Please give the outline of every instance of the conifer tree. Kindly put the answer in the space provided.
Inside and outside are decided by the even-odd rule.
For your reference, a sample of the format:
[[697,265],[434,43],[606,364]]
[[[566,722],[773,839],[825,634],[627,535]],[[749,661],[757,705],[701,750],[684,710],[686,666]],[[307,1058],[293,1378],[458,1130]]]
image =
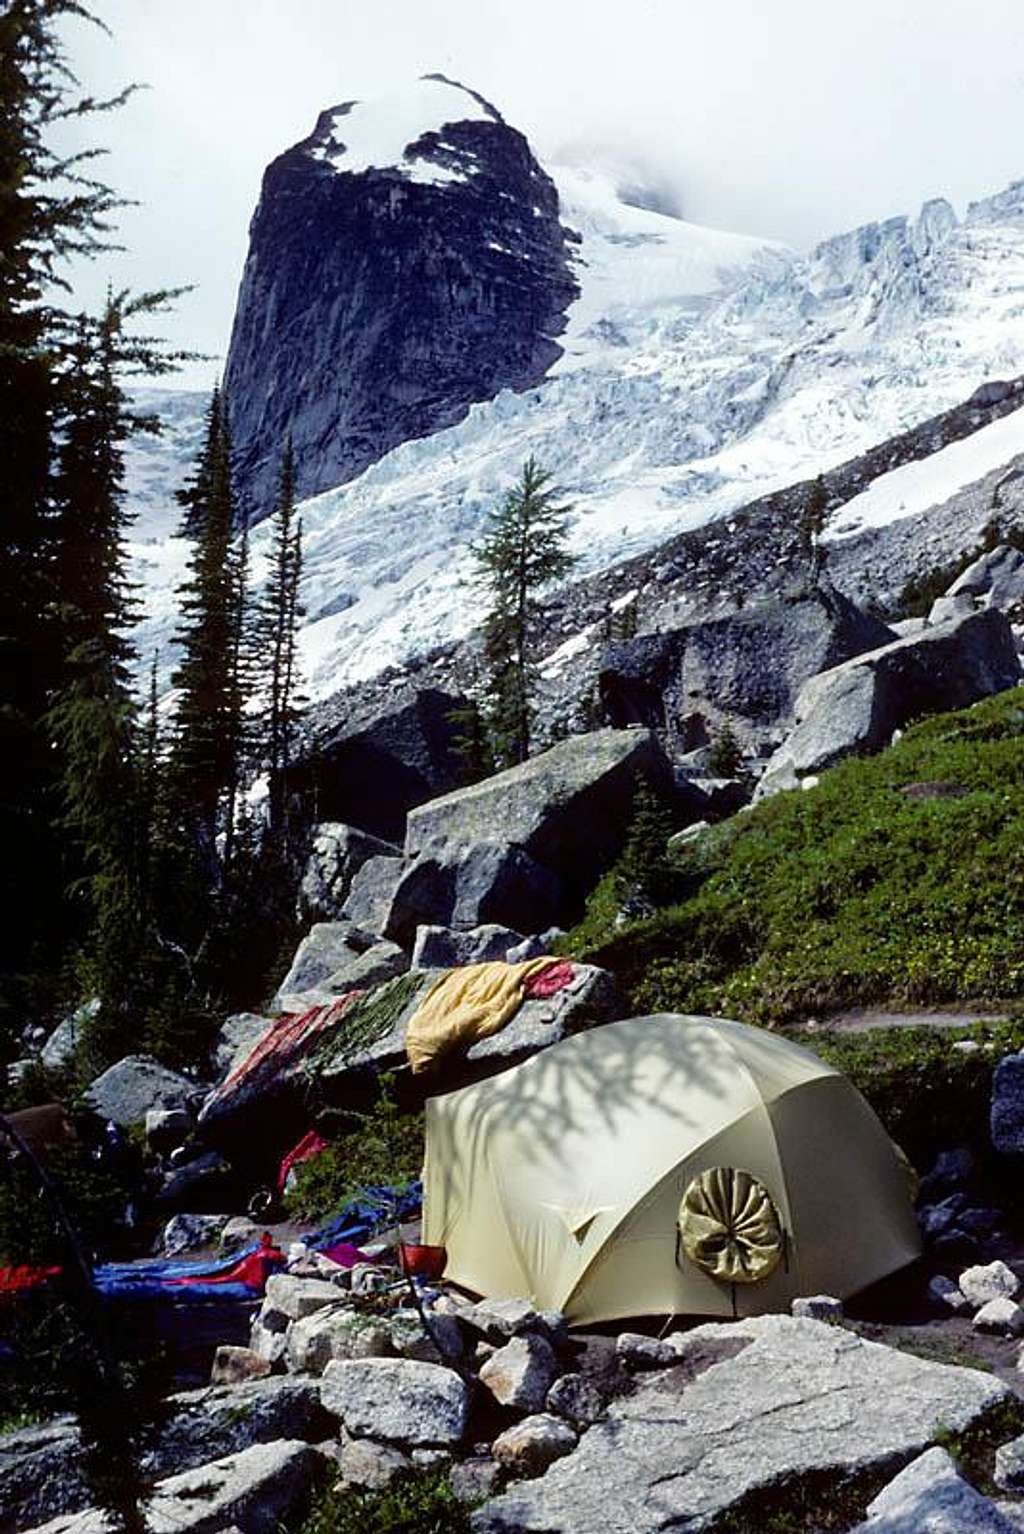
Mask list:
[[147,923],[141,884],[143,825],[136,711],[130,667],[135,654],[127,632],[135,616],[125,569],[124,539],[130,518],[124,503],[123,446],[129,435],[154,423],[129,411],[120,380],[124,374],[165,372],[175,363],[151,337],[135,335],[130,326],[141,317],[164,309],[174,293],[152,293],[132,297],[124,292],[109,297],[101,320],[81,317],[63,389],[67,412],[54,484],[56,556],[52,583],[64,657],[59,683],[46,723],[57,747],[65,826],[77,851],[89,933],[86,943],[103,1003],[104,1027],[115,1028],[135,975]]
[[225,831],[227,812],[235,791],[237,768],[237,649],[239,614],[239,567],[232,543],[234,514],[228,426],[221,411],[216,436],[207,442],[193,485],[203,480],[207,487],[202,504],[196,501],[191,508],[197,530],[188,564],[188,578],[179,595],[183,621],[175,637],[183,652],[173,680],[178,696],[170,763],[173,799],[180,812],[180,826],[203,883],[211,893],[222,881],[217,837]]
[[529,756],[531,727],[532,648],[537,597],[543,589],[566,574],[575,562],[567,549],[569,506],[558,504],[550,473],[542,469],[531,456],[524,464],[520,478],[491,519],[480,542],[472,547],[478,581],[490,602],[484,625],[484,655],[489,677],[489,694],[485,705],[495,761],[502,767],[523,761]]
[[801,551],[810,566],[813,581],[816,585],[820,580],[825,567],[826,553],[821,540],[825,527],[829,501],[823,479],[819,474],[809,488],[800,518],[798,531]]
[[296,730],[301,714],[297,660],[298,628],[302,613],[299,597],[302,565],[302,529],[295,510],[294,451],[289,437],[283,452],[275,512],[274,537],[270,571],[259,612],[259,643],[264,662],[266,703],[263,747],[268,777],[268,833],[286,855],[288,838],[286,785]]
[[48,143],[49,130],[63,119],[105,111],[123,102],[128,92],[106,101],[80,96],[62,50],[57,27],[68,18],[93,20],[78,0],[9,0],[0,13],[0,462],[3,474],[4,557],[0,563],[0,843],[4,850],[0,897],[5,913],[0,951],[0,992],[7,989],[7,1007],[18,1005],[7,985],[15,969],[23,969],[41,938],[52,945],[58,933],[62,878],[53,818],[55,764],[43,720],[53,702],[63,657],[52,586],[54,570],[53,433],[62,411],[60,359],[67,337],[67,318],[57,303],[65,260],[110,249],[110,215],[119,202],[109,188],[84,173],[96,150],[62,158]]
[[204,443],[193,474],[183,487],[176,492],[176,499],[183,508],[183,516],[178,536],[195,540],[201,533],[212,484],[213,467],[219,452],[225,425],[219,384],[215,384],[207,410]]

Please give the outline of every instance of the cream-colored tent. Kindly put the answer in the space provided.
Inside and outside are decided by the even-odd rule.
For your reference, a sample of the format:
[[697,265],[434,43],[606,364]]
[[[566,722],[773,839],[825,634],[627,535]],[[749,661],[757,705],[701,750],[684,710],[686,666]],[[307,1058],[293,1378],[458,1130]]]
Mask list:
[[811,1053],[768,1032],[729,1021],[659,1014],[608,1025],[563,1041],[508,1072],[427,1102],[424,1241],[448,1247],[447,1278],[478,1294],[490,1297],[528,1296],[537,1306],[562,1310],[574,1324],[650,1314],[742,1315],[787,1309],[793,1296],[823,1293],[845,1298],[913,1260],[921,1251],[906,1168],[869,1106],[849,1082]]

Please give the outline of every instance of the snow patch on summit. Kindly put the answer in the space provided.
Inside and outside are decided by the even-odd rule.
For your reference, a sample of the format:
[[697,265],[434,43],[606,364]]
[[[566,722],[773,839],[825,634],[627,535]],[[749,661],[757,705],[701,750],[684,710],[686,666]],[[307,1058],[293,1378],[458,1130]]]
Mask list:
[[440,134],[451,124],[470,121],[500,121],[497,113],[469,90],[440,76],[426,76],[400,89],[366,101],[344,103],[323,115],[331,123],[328,136],[311,150],[312,155],[339,172],[356,174],[370,170],[395,169],[408,179],[425,185],[467,180],[467,175],[452,167],[435,163],[424,154],[409,153],[426,134]]

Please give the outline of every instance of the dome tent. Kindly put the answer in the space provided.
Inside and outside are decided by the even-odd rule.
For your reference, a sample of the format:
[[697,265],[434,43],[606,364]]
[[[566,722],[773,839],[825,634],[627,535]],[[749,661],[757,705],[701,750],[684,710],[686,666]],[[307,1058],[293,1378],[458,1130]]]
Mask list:
[[606,1025],[565,1040],[508,1072],[427,1102],[423,1240],[448,1248],[446,1278],[486,1297],[528,1296],[537,1307],[559,1309],[577,1324],[650,1314],[746,1315],[788,1309],[792,1297],[825,1292],[843,1299],[917,1258],[921,1246],[905,1168],[874,1113],[848,1080],[811,1053],[767,1031],[728,1021],[676,1015],[658,1015]]

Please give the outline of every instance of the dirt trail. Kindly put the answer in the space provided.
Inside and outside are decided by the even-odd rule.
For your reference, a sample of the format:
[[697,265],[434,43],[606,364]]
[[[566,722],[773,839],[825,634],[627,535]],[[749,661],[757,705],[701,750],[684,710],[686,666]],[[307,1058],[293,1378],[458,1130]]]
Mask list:
[[982,1010],[951,1012],[937,1010],[905,1011],[891,1011],[883,1009],[863,1008],[844,1011],[820,1020],[809,1020],[803,1024],[803,1031],[810,1033],[831,1032],[857,1032],[885,1028],[903,1028],[923,1026],[938,1028],[965,1028],[982,1021],[1006,1021],[1009,1015],[999,1010]]

